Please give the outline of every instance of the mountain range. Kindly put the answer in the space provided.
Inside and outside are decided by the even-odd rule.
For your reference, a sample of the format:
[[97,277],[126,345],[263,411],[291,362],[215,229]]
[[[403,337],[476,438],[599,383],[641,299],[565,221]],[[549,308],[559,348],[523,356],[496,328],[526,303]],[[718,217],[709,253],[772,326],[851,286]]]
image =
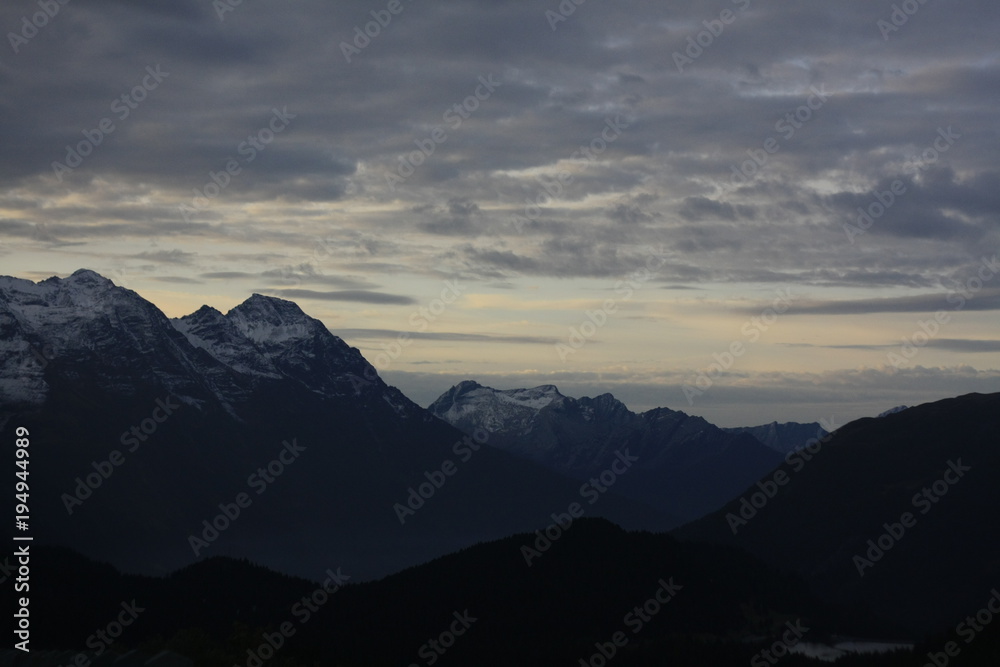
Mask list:
[[[784,453],[768,447],[751,434],[722,430],[701,418],[662,407],[636,415],[610,394],[578,399],[563,396],[554,385],[499,391],[467,380],[451,388],[428,407],[433,414],[469,434],[480,428],[492,432],[491,445],[561,474],[582,480],[591,479],[610,468],[623,451],[634,459],[629,472],[616,482],[615,491],[688,521],[716,509],[780,463]],[[799,425],[803,436],[816,429],[808,425]]]
[[609,492],[591,506],[581,499],[580,483],[489,446],[489,432],[472,438],[437,419],[383,381],[364,357],[291,302],[255,294],[225,315],[208,307],[173,321],[140,296],[83,269],[66,278],[35,282],[0,278],[0,334],[3,346],[0,388],[0,420],[16,419],[33,434],[35,538],[67,546],[134,572],[165,573],[209,555],[246,556],[282,571],[311,577],[339,564],[361,577],[381,576],[486,539],[547,526],[574,501],[584,502],[589,516],[603,516],[627,527],[661,529],[678,523],[653,509]]
[[[140,594],[159,605],[131,646],[206,655],[200,664],[231,664],[288,613],[290,603],[335,571],[351,578],[331,607],[300,633],[291,666],[338,658],[344,664],[393,664],[414,659],[438,623],[468,606],[483,613],[463,647],[440,658],[442,664],[508,664],[531,647],[546,646],[524,664],[573,664],[606,646],[627,610],[675,578],[688,588],[615,657],[616,663],[744,664],[777,642],[785,626],[798,620],[812,628],[808,641],[833,644],[841,635],[920,640],[933,655],[988,601],[1000,574],[1000,530],[987,511],[1000,503],[999,394],[970,394],[846,423],[778,424],[723,429],[669,407],[634,413],[611,395],[570,398],[551,385],[505,391],[461,381],[424,409],[384,382],[363,356],[292,302],[256,294],[225,314],[208,306],[173,320],[141,296],[85,269],[64,279],[29,281],[0,276],[0,429],[26,428],[31,438],[31,526],[44,566],[38,598],[60,626],[41,636],[54,648],[75,649],[92,629],[92,610]],[[997,630],[983,628],[953,665],[996,664]],[[913,665],[918,653],[880,658],[844,658],[844,664]],[[806,664],[804,656],[786,655],[782,664]]]

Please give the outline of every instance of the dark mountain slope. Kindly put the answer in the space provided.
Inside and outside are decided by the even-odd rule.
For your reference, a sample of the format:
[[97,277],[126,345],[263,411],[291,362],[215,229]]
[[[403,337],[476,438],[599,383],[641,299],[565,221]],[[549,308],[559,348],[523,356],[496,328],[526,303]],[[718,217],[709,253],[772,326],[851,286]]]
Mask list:
[[[780,468],[789,478],[770,499],[758,495],[756,515],[737,499],[722,509],[675,532],[683,539],[708,540],[742,547],[775,566],[791,569],[811,582],[817,592],[832,599],[867,604],[884,616],[920,631],[946,627],[980,605],[1000,579],[1000,525],[991,517],[991,509],[1000,505],[1000,394],[973,394],[923,405],[880,418],[858,420],[842,427],[816,453],[801,452]],[[761,489],[754,485],[742,496],[748,501]]]
[[726,432],[700,418],[662,407],[637,415],[610,394],[576,399],[564,396],[552,384],[534,388],[500,391],[466,380],[443,394],[427,409],[468,434],[479,428],[491,430],[493,445],[559,473],[584,480],[600,476],[625,451],[634,459],[628,473],[616,482],[615,491],[689,521],[719,507],[750,483],[779,464],[782,456],[747,434]]

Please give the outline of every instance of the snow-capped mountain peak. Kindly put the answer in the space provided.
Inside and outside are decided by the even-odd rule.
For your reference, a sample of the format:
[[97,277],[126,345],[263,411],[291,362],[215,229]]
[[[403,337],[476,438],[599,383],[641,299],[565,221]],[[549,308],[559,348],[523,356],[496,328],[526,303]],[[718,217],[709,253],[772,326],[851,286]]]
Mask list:
[[308,316],[293,302],[273,297],[264,296],[256,293],[241,304],[230,310],[226,317],[244,336],[257,343],[280,343],[293,339],[311,338],[321,331],[326,331],[325,326],[317,320]]
[[483,386],[473,381],[463,381],[449,390],[432,404],[429,409],[443,419],[453,424],[462,422],[465,417],[474,415],[485,420],[484,429],[494,425],[518,423],[528,426],[534,420],[540,410],[566,398],[558,390],[554,385],[543,385],[538,387],[506,390],[499,390]]
[[218,361],[241,373],[252,375],[275,378],[280,377],[278,370],[243,333],[232,320],[216,309],[206,305],[192,314],[172,320],[173,326],[184,335],[193,346],[203,349]]
[[553,402],[561,398],[565,398],[554,385],[543,385],[539,387],[498,391],[496,395],[500,400],[534,410],[539,410],[549,405]]
[[694,517],[717,506],[779,463],[782,457],[747,434],[729,434],[698,417],[661,407],[637,415],[608,392],[591,399],[566,397],[553,385],[499,391],[468,380],[452,388],[428,407],[432,413],[470,435],[480,428],[490,433],[490,445],[542,465],[566,476],[587,480],[605,471],[629,452],[629,474],[615,489],[676,516]]
[[398,415],[408,417],[423,412],[396,389],[386,386],[360,352],[330,332],[322,322],[307,315],[291,301],[255,294],[225,314],[207,305],[182,318],[169,319],[152,303],[90,270],[80,270],[65,278],[54,277],[38,282],[0,276],[0,401],[39,405],[45,401],[55,377],[96,363],[103,371],[95,381],[102,390],[132,393],[137,382],[166,389],[192,405],[215,401],[230,410],[244,401],[263,383],[293,381],[326,398],[387,401]]

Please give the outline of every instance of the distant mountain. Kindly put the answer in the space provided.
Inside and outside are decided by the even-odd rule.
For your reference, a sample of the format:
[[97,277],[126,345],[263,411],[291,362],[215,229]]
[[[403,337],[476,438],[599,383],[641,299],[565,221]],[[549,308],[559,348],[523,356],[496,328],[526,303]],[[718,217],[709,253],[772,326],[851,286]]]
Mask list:
[[1000,526],[988,508],[1000,507],[1000,394],[972,394],[913,407],[881,418],[863,418],[839,428],[824,444],[795,453],[779,470],[764,477],[718,511],[675,531],[679,538],[740,546],[773,565],[799,573],[822,596],[849,604],[863,604],[917,632],[953,627],[967,616],[975,614],[989,598],[1000,577]]
[[902,411],[908,409],[908,406],[902,405],[890,409],[883,412],[877,415],[879,418],[888,416]]
[[785,423],[771,422],[770,424],[748,427],[725,427],[721,430],[731,433],[746,433],[751,435],[768,447],[784,455],[804,447],[810,440],[823,438],[827,432],[820,423],[797,423],[793,422]]
[[[214,557],[160,579],[119,574],[111,568],[63,551],[44,550],[32,561],[38,580],[52,583],[35,596],[38,606],[55,614],[38,628],[38,643],[78,649],[94,630],[92,618],[114,618],[122,600],[135,600],[145,611],[121,641],[155,650],[166,647],[216,665],[248,664],[248,657],[286,622],[290,637],[282,641],[281,664],[395,665],[412,664],[471,665],[572,665],[602,651],[622,664],[745,665],[784,636],[800,641],[820,641],[834,633],[879,637],[894,630],[876,623],[861,610],[843,610],[816,600],[801,580],[778,573],[736,549],[681,543],[666,535],[624,531],[602,520],[582,519],[570,526],[528,568],[521,550],[540,539],[530,532],[480,544],[375,582],[356,584],[349,570],[333,568],[318,579],[332,590],[328,595],[317,583],[281,576],[249,563]],[[804,658],[788,656],[787,665],[806,665]],[[790,626],[803,634],[789,635]]]
[[662,407],[637,415],[610,394],[578,399],[563,396],[554,385],[500,391],[467,380],[451,388],[429,406],[430,412],[465,432],[485,429],[493,433],[490,444],[527,460],[537,462],[558,473],[582,480],[597,478],[606,470],[624,467],[622,456],[629,456],[627,473],[615,477],[615,491],[688,521],[720,507],[749,484],[779,464],[783,457],[748,434],[728,433],[700,418]]
[[[31,527],[36,541],[68,546],[132,572],[162,573],[211,555],[245,556],[283,572],[314,576],[331,566],[342,565],[360,578],[383,575],[483,540],[544,527],[580,497],[580,483],[492,448],[488,431],[470,437],[435,418],[383,381],[363,356],[291,302],[255,294],[225,315],[207,306],[188,316],[171,321],[151,303],[91,271],[80,270],[68,278],[36,282],[0,277],[0,426],[10,442],[14,427],[27,427],[31,441]],[[585,505],[587,516],[604,516],[629,527],[661,528],[674,522],[650,508],[608,493],[598,505]],[[4,477],[0,491],[12,493],[13,477]]]

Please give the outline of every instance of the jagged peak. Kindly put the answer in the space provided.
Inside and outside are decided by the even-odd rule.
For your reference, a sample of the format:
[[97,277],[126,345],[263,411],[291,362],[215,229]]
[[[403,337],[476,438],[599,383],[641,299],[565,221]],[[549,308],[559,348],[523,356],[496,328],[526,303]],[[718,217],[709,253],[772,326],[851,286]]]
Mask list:
[[203,305],[197,310],[187,315],[177,318],[173,318],[176,320],[196,322],[213,321],[225,319],[225,315],[217,309],[207,305]]
[[84,317],[107,311],[112,307],[118,307],[126,304],[149,313],[155,310],[162,315],[155,305],[149,302],[135,292],[122,286],[116,285],[113,281],[90,269],[78,269],[66,278],[53,276],[37,282],[11,277],[0,277],[0,289],[10,301],[28,305],[42,305],[53,308],[79,308]]
[[61,278],[57,276],[53,276],[39,282],[38,285],[47,287],[51,286],[60,287],[64,285],[75,286],[113,288],[117,287],[111,280],[96,272],[90,269],[81,268],[74,271],[71,275],[66,278]]
[[257,342],[279,342],[290,339],[314,337],[320,331],[329,333],[321,322],[309,316],[294,302],[274,297],[254,293],[251,297],[229,311],[225,316],[244,335]]
[[179,318],[171,318],[171,325],[186,336],[191,343],[198,347],[205,347],[202,339],[206,332],[213,331],[228,331],[235,330],[235,325],[218,310],[208,305],[202,305],[197,311]]
[[252,311],[257,313],[270,314],[286,317],[293,317],[297,319],[311,319],[295,302],[276,297],[253,293],[250,297],[227,313],[227,317],[237,313]]
[[544,385],[540,385],[532,388],[526,389],[514,390],[517,391],[528,391],[548,394],[553,393],[562,396],[556,385],[550,384],[546,384]]
[[66,280],[79,281],[90,281],[110,284],[115,285],[111,280],[96,272],[90,269],[80,268],[72,273]]
[[451,393],[457,396],[458,395],[482,388],[486,388],[481,385],[477,382],[473,380],[463,380],[452,387]]

